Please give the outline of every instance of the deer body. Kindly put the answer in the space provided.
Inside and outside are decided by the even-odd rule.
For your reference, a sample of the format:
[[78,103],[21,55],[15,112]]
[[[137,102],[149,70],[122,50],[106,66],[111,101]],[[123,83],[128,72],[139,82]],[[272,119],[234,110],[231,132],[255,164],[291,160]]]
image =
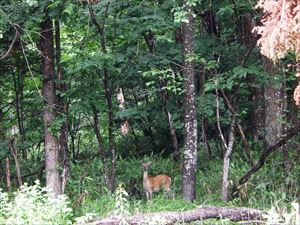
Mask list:
[[143,163],[143,170],[144,168],[143,175],[143,187],[148,201],[153,198],[152,197],[153,192],[157,192],[162,189],[168,193],[170,192],[171,179],[169,176],[162,174],[155,176],[152,177],[148,175],[148,171],[149,165],[148,163]]

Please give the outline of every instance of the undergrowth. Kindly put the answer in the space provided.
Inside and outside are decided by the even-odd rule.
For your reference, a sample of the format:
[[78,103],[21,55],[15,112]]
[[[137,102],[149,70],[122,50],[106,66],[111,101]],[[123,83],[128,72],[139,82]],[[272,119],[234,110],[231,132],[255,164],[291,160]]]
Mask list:
[[[221,202],[221,196],[222,160],[219,158],[208,159],[204,156],[200,155],[199,157],[197,173],[197,199],[192,203],[188,203],[180,198],[181,181],[181,169],[178,163],[174,163],[172,159],[152,156],[144,159],[125,159],[119,158],[117,164],[117,185],[122,183],[122,188],[129,195],[125,198],[128,200],[128,212],[132,215],[139,213],[143,213],[167,211],[183,211],[195,208],[200,205],[231,206],[240,206],[261,209],[267,211],[275,205],[279,208],[290,208],[290,203],[297,198],[297,194],[299,191],[299,182],[300,166],[295,164],[294,168],[288,175],[284,174],[279,156],[267,161],[266,165],[251,178],[240,190],[239,197],[227,203]],[[103,218],[110,215],[115,210],[116,202],[115,195],[108,192],[106,188],[102,177],[100,160],[97,159],[85,165],[78,165],[78,169],[73,170],[73,179],[68,188],[68,192],[72,194],[73,209],[75,216],[82,216],[90,213],[97,215],[97,218]],[[155,193],[153,200],[147,203],[142,188],[142,173],[141,160],[151,161],[150,175],[155,175],[161,173],[169,175],[172,179],[172,186],[173,198],[168,198],[162,193]],[[234,153],[231,162],[229,181],[231,185],[239,179],[250,167],[246,164],[244,159],[237,158]],[[231,224],[230,222],[222,220],[219,224]],[[81,179],[83,175],[82,168],[84,166],[86,175]],[[212,224],[217,224],[216,219]],[[201,224],[207,224],[204,220]]]

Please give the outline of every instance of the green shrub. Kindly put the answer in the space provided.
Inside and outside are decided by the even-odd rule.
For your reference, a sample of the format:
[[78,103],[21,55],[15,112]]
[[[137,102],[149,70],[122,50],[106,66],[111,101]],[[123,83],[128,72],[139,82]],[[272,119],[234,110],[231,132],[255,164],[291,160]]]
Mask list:
[[7,193],[0,191],[0,224],[71,224],[71,210],[68,206],[67,197],[62,195],[55,197],[53,195],[47,188],[41,187],[37,180],[34,186],[28,186],[25,183],[17,192],[13,192],[11,196]]

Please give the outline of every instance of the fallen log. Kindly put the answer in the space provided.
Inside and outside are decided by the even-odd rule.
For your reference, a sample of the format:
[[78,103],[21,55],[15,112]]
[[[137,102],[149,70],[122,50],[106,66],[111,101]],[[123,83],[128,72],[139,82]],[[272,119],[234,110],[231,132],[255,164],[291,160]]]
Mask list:
[[[146,224],[150,224],[148,223],[155,224],[152,222],[161,222],[158,224],[174,224],[178,222],[183,223],[202,220],[215,218],[220,219],[228,219],[232,221],[243,221],[252,220],[261,221],[262,217],[263,211],[255,209],[250,208],[234,207],[229,207],[207,206],[199,206],[201,207],[183,212],[164,212],[156,213],[140,214],[136,215],[126,218],[126,222],[131,225]],[[92,223],[89,225],[114,225],[121,224],[123,218],[113,216]]]

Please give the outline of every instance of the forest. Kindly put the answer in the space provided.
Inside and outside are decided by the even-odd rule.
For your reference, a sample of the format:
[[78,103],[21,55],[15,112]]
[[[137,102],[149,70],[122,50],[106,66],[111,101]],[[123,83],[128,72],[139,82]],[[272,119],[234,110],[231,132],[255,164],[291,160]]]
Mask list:
[[300,225],[300,125],[299,121],[300,87],[300,0],[92,0],[0,0],[0,224],[96,224],[100,225],[127,224],[187,224],[220,225],[239,224]]

